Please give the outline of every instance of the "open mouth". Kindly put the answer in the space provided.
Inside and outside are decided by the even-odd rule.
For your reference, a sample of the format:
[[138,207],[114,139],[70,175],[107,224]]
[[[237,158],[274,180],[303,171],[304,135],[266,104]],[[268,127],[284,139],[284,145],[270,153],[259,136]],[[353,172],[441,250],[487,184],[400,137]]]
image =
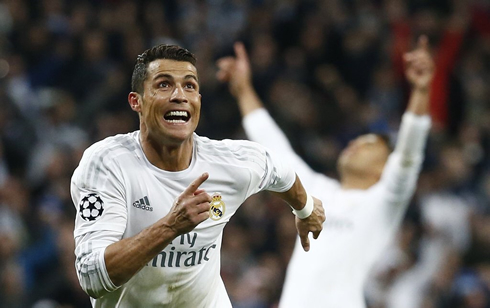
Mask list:
[[189,112],[185,111],[168,111],[164,116],[165,121],[170,123],[177,124],[182,124],[188,122],[190,118],[190,116]]

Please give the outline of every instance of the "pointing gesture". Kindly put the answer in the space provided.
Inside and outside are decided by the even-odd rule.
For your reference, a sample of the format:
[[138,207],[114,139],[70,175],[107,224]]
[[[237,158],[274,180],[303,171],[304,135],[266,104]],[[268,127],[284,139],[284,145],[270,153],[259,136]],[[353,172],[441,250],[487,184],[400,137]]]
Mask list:
[[246,115],[255,110],[262,107],[262,104],[252,84],[252,74],[250,62],[244,44],[238,41],[234,46],[235,57],[231,56],[222,58],[217,61],[217,65],[219,69],[217,73],[217,79],[223,82],[228,82],[230,92],[237,100],[242,115]]
[[325,216],[324,209],[320,200],[314,197],[313,198],[314,204],[314,208],[312,214],[308,218],[304,219],[295,218],[296,227],[302,246],[305,251],[310,251],[310,246],[309,233],[311,232],[314,239],[317,239],[321,232],[323,228],[323,223],[325,220]]
[[235,57],[225,57],[218,60],[217,65],[219,69],[217,76],[218,80],[225,82],[229,82],[229,87],[232,95],[239,97],[244,91],[249,90],[252,86],[252,76],[249,59],[245,47],[243,43],[237,41],[234,45]]
[[166,217],[170,228],[178,235],[187,233],[191,231],[199,224],[208,218],[209,216],[210,203],[212,200],[211,196],[198,187],[209,178],[209,173],[204,173],[193,181],[182,193],[175,201],[172,208]]
[[411,83],[414,88],[421,90],[427,90],[430,86],[434,72],[434,63],[431,57],[429,47],[428,38],[425,36],[421,36],[418,41],[416,49],[412,51],[405,54],[404,59],[406,66],[405,72],[407,80]]

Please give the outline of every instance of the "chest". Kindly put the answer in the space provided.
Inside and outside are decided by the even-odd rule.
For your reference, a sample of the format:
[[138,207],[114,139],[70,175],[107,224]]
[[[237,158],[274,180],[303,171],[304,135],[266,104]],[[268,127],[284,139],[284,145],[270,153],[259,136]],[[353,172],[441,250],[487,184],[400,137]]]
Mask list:
[[[168,214],[178,196],[202,173],[207,172],[211,175],[199,188],[204,190],[214,198],[209,212],[210,218],[199,225],[195,230],[197,231],[206,230],[205,234],[199,234],[199,241],[206,241],[219,235],[225,225],[248,196],[245,188],[247,184],[247,174],[240,170],[231,170],[221,166],[202,163],[187,172],[171,174],[165,172],[161,173],[141,166],[131,167],[125,170],[126,175],[124,184],[127,213],[127,228],[124,236],[129,237],[133,236]],[[191,234],[189,238],[183,238],[178,240],[191,245],[197,235]]]

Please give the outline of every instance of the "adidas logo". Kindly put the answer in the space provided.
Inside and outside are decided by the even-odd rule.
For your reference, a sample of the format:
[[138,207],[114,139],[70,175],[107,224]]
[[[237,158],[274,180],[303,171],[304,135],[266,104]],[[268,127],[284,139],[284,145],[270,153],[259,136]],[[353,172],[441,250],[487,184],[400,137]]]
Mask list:
[[146,196],[132,203],[133,207],[147,211],[153,211],[153,208],[151,207],[147,196]]

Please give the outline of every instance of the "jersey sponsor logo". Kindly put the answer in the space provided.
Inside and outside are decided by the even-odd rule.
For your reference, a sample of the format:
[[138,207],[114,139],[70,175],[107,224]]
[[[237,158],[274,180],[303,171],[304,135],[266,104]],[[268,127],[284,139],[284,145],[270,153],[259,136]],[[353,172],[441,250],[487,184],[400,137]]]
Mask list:
[[153,209],[150,205],[149,198],[146,196],[142,198],[134,202],[133,202],[132,206],[136,208],[141,209],[147,211],[153,211]]
[[216,244],[211,244],[213,245],[203,247],[198,250],[184,251],[180,251],[176,250],[176,247],[170,247],[167,251],[162,251],[153,258],[153,260],[148,263],[147,266],[156,267],[190,267],[194,266],[199,265],[210,260],[210,252],[216,248]]
[[213,252],[217,246],[215,243],[208,246],[204,246],[199,248],[195,247],[196,241],[198,235],[195,231],[191,233],[182,234],[173,241],[162,251],[158,254],[149,262],[145,265],[151,267],[191,267],[203,264],[204,262],[208,262],[214,254]]
[[94,221],[100,217],[104,211],[104,204],[100,196],[95,193],[90,193],[82,198],[79,205],[79,214],[82,219],[86,221]]
[[223,200],[222,202],[222,198],[221,193],[217,192],[212,195],[212,201],[210,205],[209,215],[212,220],[219,220],[224,216],[225,210],[225,204]]

